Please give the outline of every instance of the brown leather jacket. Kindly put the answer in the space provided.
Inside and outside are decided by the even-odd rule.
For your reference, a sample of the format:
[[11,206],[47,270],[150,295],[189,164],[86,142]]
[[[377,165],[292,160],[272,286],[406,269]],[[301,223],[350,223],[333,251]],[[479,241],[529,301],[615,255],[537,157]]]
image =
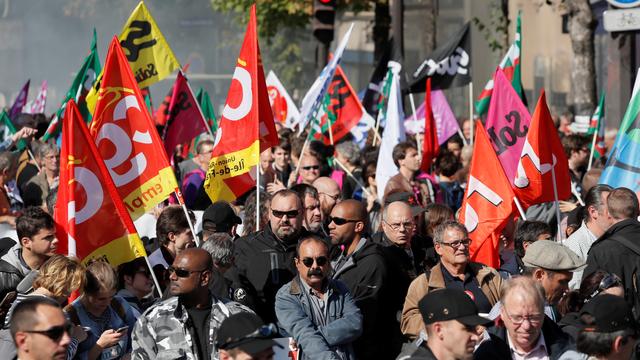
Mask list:
[[[430,272],[420,275],[410,284],[403,308],[401,322],[401,330],[403,334],[411,339],[415,339],[424,328],[423,318],[418,308],[418,302],[430,291],[445,287],[444,278],[441,270],[440,263],[432,268]],[[500,299],[503,280],[495,269],[491,268],[479,263],[470,262],[468,265],[472,273],[474,273],[481,289],[493,307]]]

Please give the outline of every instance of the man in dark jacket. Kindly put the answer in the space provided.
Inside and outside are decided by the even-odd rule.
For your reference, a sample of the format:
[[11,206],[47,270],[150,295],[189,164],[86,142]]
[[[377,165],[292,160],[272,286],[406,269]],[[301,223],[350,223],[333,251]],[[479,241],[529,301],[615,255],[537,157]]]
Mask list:
[[612,226],[594,243],[589,251],[587,259],[587,267],[584,271],[583,279],[597,270],[603,270],[617,275],[622,281],[625,291],[625,299],[636,315],[636,319],[640,319],[640,294],[637,289],[636,275],[640,268],[640,244],[637,239],[640,232],[640,224],[637,220],[639,209],[638,200],[634,192],[626,188],[618,188],[611,191],[607,199],[607,210],[613,222]]
[[[242,286],[235,289],[233,298],[242,303],[255,304],[254,311],[267,323],[276,321],[274,306],[276,293],[281,287],[293,279],[296,273],[293,261],[297,241],[306,231],[302,228],[303,218],[303,208],[301,200],[295,192],[286,189],[276,192],[271,201],[269,216],[269,224],[265,229],[238,239],[235,243],[235,266],[224,276],[228,278],[233,275],[237,275],[240,280]],[[254,297],[249,301],[244,300],[245,296]]]
[[388,281],[387,270],[383,256],[378,245],[363,237],[367,215],[363,203],[352,199],[341,202],[334,207],[329,218],[329,234],[333,245],[341,249],[340,254],[331,262],[334,270],[333,278],[343,281],[350,290],[353,297],[363,316],[363,335],[354,344],[356,357],[360,359],[372,359],[376,358],[385,359],[395,356],[390,348],[386,343],[386,331],[381,331],[382,325],[388,323],[383,316],[390,313],[387,302],[385,285]]

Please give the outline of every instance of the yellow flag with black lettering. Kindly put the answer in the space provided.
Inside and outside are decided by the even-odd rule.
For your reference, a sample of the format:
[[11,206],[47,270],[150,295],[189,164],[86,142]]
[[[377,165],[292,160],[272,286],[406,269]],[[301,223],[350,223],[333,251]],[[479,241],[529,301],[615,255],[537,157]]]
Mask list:
[[[161,80],[180,67],[179,63],[145,4],[141,1],[133,11],[118,38],[121,46],[126,56],[138,85],[142,89]],[[93,113],[97,99],[97,94],[101,82],[102,74],[100,74],[94,86],[87,95],[86,99],[89,110]]]

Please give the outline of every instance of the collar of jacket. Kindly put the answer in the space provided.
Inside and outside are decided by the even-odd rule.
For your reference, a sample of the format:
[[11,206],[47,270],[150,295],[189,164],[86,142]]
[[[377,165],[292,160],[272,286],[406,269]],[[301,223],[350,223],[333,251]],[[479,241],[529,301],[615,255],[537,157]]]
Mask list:
[[[295,248],[297,244],[297,240],[301,237],[307,235],[308,231],[302,226],[298,235],[295,240],[290,243],[287,243],[279,239],[275,234],[271,228],[270,224],[267,225],[261,232],[263,236],[261,236],[264,240],[269,242],[272,247],[280,249],[283,251],[287,251]],[[260,238],[260,236],[257,237]]]
[[623,229],[630,226],[636,226],[640,225],[640,223],[635,219],[626,219],[618,222],[612,225],[600,238],[601,239],[609,237],[615,233],[622,231],[624,231]]
[[[168,301],[167,304],[173,308],[172,312],[174,316],[182,322],[186,323],[188,319],[188,314],[185,307],[181,302],[178,296],[175,296],[169,299],[174,301]],[[219,299],[209,290],[208,295],[211,299],[211,303],[212,311],[219,301]]]
[[[300,277],[301,276],[296,276],[292,281],[290,289],[290,294],[293,295],[301,295],[303,291],[301,290],[304,288],[301,282],[302,281]],[[327,288],[329,294],[333,291],[337,291],[338,290],[336,286],[335,287],[335,283],[331,278],[327,277],[326,279],[328,282],[328,286]]]
[[[433,268],[432,266],[429,276],[428,283],[430,288],[445,288],[444,276],[441,269],[441,264],[439,261]],[[476,278],[480,286],[481,286],[485,278],[490,272],[481,271],[485,266],[479,263],[469,262],[465,271],[470,271],[472,275]]]

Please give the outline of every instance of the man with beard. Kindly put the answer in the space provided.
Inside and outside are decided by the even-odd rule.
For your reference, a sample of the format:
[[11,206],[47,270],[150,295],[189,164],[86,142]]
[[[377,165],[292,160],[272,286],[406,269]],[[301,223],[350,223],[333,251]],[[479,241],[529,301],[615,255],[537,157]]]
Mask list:
[[310,185],[306,184],[297,184],[290,189],[295,191],[303,201],[304,211],[304,220],[303,227],[312,233],[324,236],[325,234],[323,227],[320,204],[317,189]]
[[[303,226],[303,210],[302,201],[294,191],[286,189],[273,194],[269,212],[269,224],[265,229],[241,238],[235,242],[235,266],[226,276],[237,275],[242,285],[234,290],[234,298],[240,302],[254,304],[256,313],[266,322],[276,322],[274,307],[276,292],[285,284],[292,280],[296,272],[293,262],[297,242],[299,238],[307,233]],[[243,301],[246,296],[252,297],[252,301]]]
[[295,264],[299,275],[278,291],[275,304],[279,324],[291,335],[296,342],[299,350],[299,359],[310,359],[314,358],[331,359],[355,359],[352,342],[359,337],[362,332],[362,316],[351,295],[346,285],[340,281],[329,278],[331,267],[329,259],[329,247],[323,239],[314,235],[309,235],[302,238],[298,244]]

